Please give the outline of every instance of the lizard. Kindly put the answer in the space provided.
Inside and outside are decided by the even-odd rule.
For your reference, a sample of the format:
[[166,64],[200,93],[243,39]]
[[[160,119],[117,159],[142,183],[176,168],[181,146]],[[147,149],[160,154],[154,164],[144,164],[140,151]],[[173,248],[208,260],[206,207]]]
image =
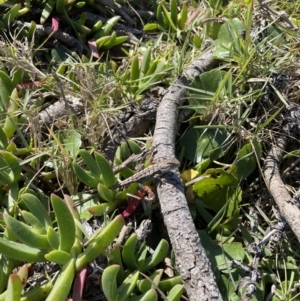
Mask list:
[[180,163],[176,158],[171,158],[164,160],[148,167],[136,173],[132,176],[120,182],[113,185],[113,186],[109,187],[109,189],[115,189],[119,187],[124,187],[128,186],[132,183],[137,182],[143,182],[160,176],[164,173],[167,172],[176,167],[179,167]]

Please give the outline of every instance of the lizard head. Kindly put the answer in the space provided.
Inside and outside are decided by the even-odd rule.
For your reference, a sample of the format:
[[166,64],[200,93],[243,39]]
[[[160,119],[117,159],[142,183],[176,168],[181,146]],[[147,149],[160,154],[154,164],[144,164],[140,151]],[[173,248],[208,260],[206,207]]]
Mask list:
[[173,168],[178,167],[180,166],[180,162],[179,162],[175,157],[171,158],[161,160],[157,163],[154,164],[159,164],[160,170],[161,172],[165,172],[168,171]]
[[168,165],[171,167],[179,167],[180,165],[180,163],[175,157],[168,160]]

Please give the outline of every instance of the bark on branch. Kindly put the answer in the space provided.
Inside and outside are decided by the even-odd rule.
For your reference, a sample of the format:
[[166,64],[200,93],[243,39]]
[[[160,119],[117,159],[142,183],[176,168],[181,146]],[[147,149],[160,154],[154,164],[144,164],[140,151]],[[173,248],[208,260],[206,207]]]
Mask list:
[[282,133],[282,136],[277,139],[277,143],[273,145],[265,161],[264,168],[264,175],[266,184],[273,198],[279,209],[279,211],[283,219],[285,219],[296,236],[300,243],[300,211],[298,206],[293,202],[291,197],[282,180],[280,174],[280,163],[285,149],[287,145],[288,139],[286,135]]
[[[188,207],[184,192],[184,187],[177,171],[164,176],[167,181],[157,184],[157,190],[165,223],[175,255],[177,267],[183,279],[185,288],[189,297],[190,301],[215,300],[222,300],[220,293],[215,281],[214,275],[210,267],[210,263],[202,246]],[[153,141],[153,145],[156,150],[154,157],[155,161],[163,160],[163,158],[174,156],[174,149],[175,137],[177,133],[177,127],[178,107],[182,105],[186,98],[186,88],[196,76],[198,76],[203,72],[209,70],[215,66],[216,62],[212,57],[212,52],[208,52],[190,65],[185,71],[170,87],[159,106],[157,113],[157,119]]]

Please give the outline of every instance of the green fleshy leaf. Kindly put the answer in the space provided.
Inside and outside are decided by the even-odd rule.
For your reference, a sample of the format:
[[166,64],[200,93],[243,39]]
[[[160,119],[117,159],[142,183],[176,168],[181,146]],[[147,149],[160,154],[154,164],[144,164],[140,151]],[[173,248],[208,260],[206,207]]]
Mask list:
[[72,250],[71,249],[74,244],[75,240],[75,230],[76,232],[74,218],[67,205],[62,199],[57,196],[53,194],[51,196],[51,201],[55,214],[58,225],[59,242],[59,249],[68,253]]
[[58,276],[52,289],[49,295],[45,301],[65,301],[70,291],[75,274],[75,259],[71,259],[66,265],[64,265]]
[[102,229],[100,233],[97,237],[93,239],[86,249],[77,257],[76,264],[76,270],[80,270],[88,263],[95,259],[99,254],[105,250],[109,245],[119,234],[125,222],[122,215],[118,215],[103,229]]
[[[247,177],[256,169],[257,163],[258,162],[259,162],[262,155],[262,148],[260,143],[259,143],[256,139],[252,141],[252,144],[248,143],[241,148],[238,153],[237,161],[233,164],[230,170],[230,171],[235,177],[241,181]],[[254,145],[254,150],[253,148]]]
[[67,264],[71,259],[71,255],[69,253],[59,250],[54,250],[45,255],[45,257],[48,261],[56,263],[62,265]]
[[57,135],[60,141],[63,145],[65,149],[72,158],[75,159],[77,156],[79,152],[80,147],[82,142],[81,140],[81,136],[77,131],[73,130],[61,130],[63,131],[59,131]]
[[205,203],[206,206],[212,209],[216,212],[222,209],[225,204],[231,205],[230,204],[232,200],[234,202],[234,206],[241,201],[241,195],[240,190],[237,179],[232,174],[227,172],[219,168],[207,170],[204,175],[210,175],[210,177],[202,179],[200,182],[195,183],[194,190],[197,194],[201,202]]
[[15,274],[13,274],[9,276],[9,278],[8,285],[6,293],[5,301],[19,301],[21,297],[21,293],[23,288],[22,283],[22,282],[19,276]]
[[107,301],[114,301],[119,300],[118,296],[117,283],[116,279],[120,266],[116,265],[112,265],[108,267],[103,271],[102,280],[101,285],[102,283],[102,289]]
[[5,212],[3,216],[5,222],[7,226],[18,240],[22,242],[26,245],[34,248],[41,249],[47,249],[51,248],[47,238],[47,235],[42,235],[32,231],[32,228],[24,223],[21,222],[12,217],[6,212]]
[[20,195],[20,200],[23,201],[26,206],[29,210],[39,221],[43,226],[47,230],[49,226],[52,227],[52,223],[48,213],[46,209],[38,198],[32,194],[28,193],[25,193]]

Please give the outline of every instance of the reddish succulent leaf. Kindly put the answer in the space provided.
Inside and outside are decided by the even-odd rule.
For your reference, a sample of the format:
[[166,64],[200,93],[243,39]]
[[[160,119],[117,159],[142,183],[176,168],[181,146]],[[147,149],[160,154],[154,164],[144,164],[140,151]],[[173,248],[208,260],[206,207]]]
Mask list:
[[137,197],[141,198],[141,199],[145,197],[144,193],[139,190],[138,190],[136,194]]
[[123,212],[122,214],[124,218],[127,217],[131,216],[134,212],[138,206],[141,200],[142,199],[132,198],[131,198],[127,207]]
[[58,31],[59,27],[59,21],[58,17],[52,17],[51,21],[52,19],[52,29],[54,32]]
[[185,28],[186,27],[191,24],[194,20],[199,14],[200,10],[198,9],[192,12],[192,13],[186,22]]
[[42,82],[40,81],[34,81],[36,82],[31,82],[21,83],[16,86],[18,90],[23,90],[33,88],[35,86],[42,86]]
[[89,42],[88,40],[88,45],[91,51],[93,56],[96,58],[100,58],[100,56],[97,48],[96,43],[94,40],[90,40]]
[[75,301],[83,301],[82,296],[84,285],[86,279],[87,271],[87,267],[85,267],[77,274],[75,278],[73,287],[72,300]]
[[140,200],[136,199],[132,199],[127,207],[123,212],[122,214],[124,218],[131,216],[134,212],[138,206],[140,202]]

